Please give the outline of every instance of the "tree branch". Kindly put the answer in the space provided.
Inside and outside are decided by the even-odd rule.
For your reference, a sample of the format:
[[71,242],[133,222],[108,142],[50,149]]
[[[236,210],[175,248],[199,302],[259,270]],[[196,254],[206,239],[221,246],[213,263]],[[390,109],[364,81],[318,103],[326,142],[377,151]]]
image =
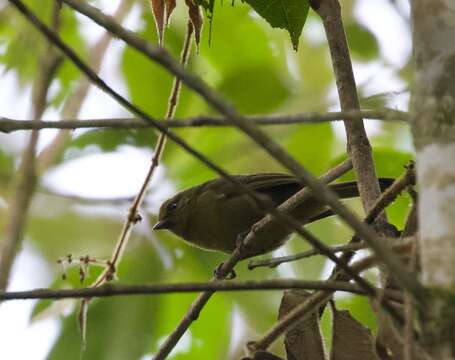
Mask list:
[[[277,257],[269,259],[265,259],[253,260],[249,262],[248,267],[251,271],[252,270],[259,267],[265,267],[274,268],[282,264],[299,260],[307,258],[318,255],[322,255],[317,249],[312,249],[307,251],[287,256]],[[342,252],[350,252],[370,248],[367,244],[363,242],[358,242],[356,243],[351,243],[340,245],[330,247],[331,251],[335,253]],[[391,246],[392,250],[395,246],[399,247],[410,242],[410,239],[385,239]]]
[[[360,108],[352,66],[342,20],[340,5],[338,0],[312,0],[312,6],[321,18],[325,29],[333,65],[341,108],[343,110],[359,110]],[[353,167],[356,174],[358,183],[360,196],[366,213],[374,204],[377,198],[379,198],[381,193],[374,165],[370,144],[361,117],[358,122],[344,122],[347,136],[347,151],[353,163]],[[378,224],[383,224],[387,222],[384,212],[378,219]],[[386,228],[381,230],[386,232]]]
[[[0,292],[0,300],[58,299],[77,298],[110,297],[124,295],[157,295],[175,293],[184,293],[206,291],[230,291],[269,290],[300,289],[342,291],[366,296],[366,292],[358,285],[341,281],[310,281],[291,279],[276,279],[272,280],[225,281],[166,284],[134,285],[110,284],[107,283],[98,287],[92,287],[77,289],[37,289],[26,291]],[[401,292],[397,291],[387,291],[386,296],[391,300],[399,302],[403,302],[403,298]],[[383,291],[381,288],[377,291]]]
[[[406,122],[409,116],[408,113],[391,109],[350,111],[319,113],[307,113],[283,115],[246,116],[245,119],[257,125],[276,125],[299,124],[313,124],[344,120],[345,121],[358,121],[359,117],[370,119],[388,121],[402,121]],[[56,121],[44,121],[36,122],[33,120],[16,120],[0,117],[0,132],[8,133],[21,130],[64,129],[95,128],[108,128],[113,130],[124,129],[135,129],[150,128],[154,126],[146,123],[137,118],[88,119],[84,120],[71,119]],[[232,126],[226,123],[222,118],[215,118],[207,116],[198,116],[190,118],[172,120],[165,122],[169,128],[195,127],[211,126],[212,127],[221,127]]]

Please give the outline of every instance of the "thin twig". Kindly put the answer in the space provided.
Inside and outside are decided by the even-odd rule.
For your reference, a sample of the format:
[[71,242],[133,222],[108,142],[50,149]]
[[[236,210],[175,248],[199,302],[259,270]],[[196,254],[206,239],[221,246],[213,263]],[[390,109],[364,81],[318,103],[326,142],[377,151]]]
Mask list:
[[[315,249],[312,249],[307,251],[287,256],[277,257],[269,259],[265,259],[253,260],[249,262],[248,267],[251,270],[260,267],[265,267],[274,268],[282,264],[299,260],[307,258],[318,255],[322,255]],[[368,248],[367,244],[363,242],[359,242],[355,243],[351,243],[340,245],[330,247],[331,251],[335,253],[342,252],[348,252],[355,251]],[[384,239],[392,245],[402,245],[402,243],[406,243],[410,241],[407,239],[401,240],[393,238],[394,239]]]
[[405,167],[406,171],[401,177],[394,181],[392,185],[385,190],[373,205],[365,218],[365,222],[368,224],[373,222],[376,217],[385,209],[408,187],[416,183],[414,164],[412,161],[407,165]]
[[[316,113],[286,114],[281,114],[257,116],[245,116],[247,120],[257,125],[277,125],[300,124],[315,124],[342,120],[349,121],[358,121],[359,117],[367,119],[389,121],[397,121],[406,122],[409,116],[408,113],[391,109],[384,109],[380,110],[346,111],[338,112]],[[84,120],[71,119],[56,121],[41,121],[38,123],[33,120],[19,120],[4,118],[0,117],[0,132],[8,133],[21,130],[62,129],[97,128],[108,128],[113,130],[150,128],[154,126],[146,123],[137,118],[88,119]],[[197,127],[222,127],[231,126],[222,119],[205,116],[199,116],[183,119],[176,119],[165,122],[169,128]]]
[[[296,289],[342,291],[366,296],[366,292],[358,285],[341,281],[310,281],[291,279],[275,279],[271,280],[223,281],[207,282],[164,284],[129,285],[115,284],[107,284],[97,287],[92,287],[77,289],[37,289],[26,291],[0,292],[0,300],[56,299],[79,298],[110,297],[124,295],[158,295],[176,293],[185,293],[207,291],[222,291],[226,292],[256,290],[273,290]],[[384,294],[391,300],[403,303],[403,298],[400,291],[389,291]],[[378,289],[378,291],[383,291],[383,289]]]

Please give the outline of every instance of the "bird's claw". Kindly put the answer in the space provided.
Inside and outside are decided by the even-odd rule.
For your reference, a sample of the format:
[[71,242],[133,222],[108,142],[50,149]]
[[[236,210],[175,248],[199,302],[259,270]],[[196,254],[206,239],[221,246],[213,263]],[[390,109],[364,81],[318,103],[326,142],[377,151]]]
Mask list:
[[236,278],[236,273],[233,269],[229,271],[229,273],[225,276],[223,276],[223,272],[221,270],[224,263],[220,263],[214,270],[213,274],[215,278],[220,279],[232,280],[232,279]]

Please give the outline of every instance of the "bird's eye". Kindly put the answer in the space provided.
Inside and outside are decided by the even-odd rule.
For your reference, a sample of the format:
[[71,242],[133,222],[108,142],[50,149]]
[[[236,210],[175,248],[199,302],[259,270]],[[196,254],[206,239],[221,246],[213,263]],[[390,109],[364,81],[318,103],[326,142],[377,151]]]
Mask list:
[[175,203],[171,203],[168,207],[169,210],[173,210],[177,208],[177,203],[173,202]]

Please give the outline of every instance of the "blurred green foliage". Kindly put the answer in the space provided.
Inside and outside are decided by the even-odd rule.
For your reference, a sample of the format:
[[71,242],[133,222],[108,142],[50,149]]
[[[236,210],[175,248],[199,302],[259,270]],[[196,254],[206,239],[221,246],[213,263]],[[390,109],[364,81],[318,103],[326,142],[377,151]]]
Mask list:
[[[273,2],[273,6],[285,6],[287,11],[299,14],[286,23],[285,14],[264,6],[262,1],[248,0],[231,7],[229,1],[203,1],[213,17],[210,42],[208,24],[204,27],[199,52],[191,57],[188,70],[196,73],[244,114],[293,113],[307,111],[327,111],[332,105],[329,94],[334,88],[329,52],[325,43],[314,41],[302,28],[307,18],[314,24],[320,22],[313,14],[309,14],[307,1],[287,0]],[[70,268],[66,282],[61,280],[61,270],[56,264],[56,259],[70,253],[76,256],[89,254],[103,260],[109,256],[120,231],[124,216],[100,215],[97,207],[111,207],[114,213],[126,214],[126,205],[113,205],[94,200],[82,207],[77,199],[62,199],[58,196],[42,196],[40,187],[33,204],[25,237],[52,268],[54,279],[52,287],[80,286],[77,267]],[[93,300],[88,311],[87,349],[83,359],[137,359],[154,352],[179,321],[196,294],[177,295],[125,297]],[[229,348],[235,353],[242,344],[233,344],[229,341],[239,329],[233,327],[233,312],[239,313],[250,332],[262,333],[276,321],[281,292],[216,293],[171,359],[228,359]],[[148,237],[135,234],[118,271],[122,283],[144,283],[202,281],[210,279],[213,269],[227,257],[189,246],[171,235],[161,232]],[[232,173],[250,173],[284,169],[236,129],[226,128],[176,129],[187,142]],[[319,174],[345,158],[344,139],[330,124],[273,126],[263,129],[314,173]],[[14,71],[24,87],[30,85],[39,69],[39,59],[48,46],[39,34],[11,8],[5,5],[0,11],[0,62],[6,71]],[[156,119],[164,116],[173,79],[163,68],[129,48],[123,48],[118,76],[123,78],[131,101]],[[65,146],[58,166],[66,161],[71,150],[93,146],[96,152],[120,152],[122,145],[152,148],[157,137],[153,130],[92,130],[76,133]],[[372,140],[375,158],[379,176],[399,177],[412,154],[402,151],[401,143],[410,137],[406,125],[382,124]],[[210,179],[216,175],[169,141],[163,157],[166,174],[178,190]],[[345,2],[343,7],[349,44],[354,60],[365,62],[382,61],[376,36],[353,16],[353,2]],[[330,267],[323,258],[319,256],[276,269],[246,270],[246,262],[238,264],[238,279],[265,279],[291,275],[306,279],[319,279]],[[79,333],[76,308],[68,317],[62,317],[60,334],[48,359],[79,359]],[[89,41],[81,35],[82,19],[64,6],[60,35],[81,55],[88,58]],[[66,60],[57,75],[57,90],[51,93],[49,103],[58,111],[72,93],[81,74]],[[344,243],[350,239],[351,231],[337,220],[331,217],[308,227],[328,245]],[[0,143],[0,199],[8,204],[14,170],[20,155]],[[184,4],[180,3],[165,34],[165,47],[177,58],[183,42],[186,20]],[[195,94],[183,86],[176,117],[216,114]],[[358,297],[348,297],[338,301],[341,307],[346,306],[357,319],[374,329],[374,315],[365,300]],[[151,42],[157,43],[156,31],[149,8],[138,4],[140,12],[136,33]],[[391,221],[401,229],[408,209],[409,199],[404,195],[387,210]],[[51,2],[27,0],[40,17],[48,23]],[[307,250],[310,246],[296,237],[274,255]],[[0,224],[3,228],[7,218],[7,206],[0,206]],[[34,315],[41,313],[51,302],[37,302]],[[293,51],[287,32],[271,28],[269,24],[287,29],[298,52]],[[330,337],[328,314],[323,321],[326,339]],[[396,69],[396,75],[408,80],[410,71]],[[357,212],[361,212],[358,200],[348,204]],[[85,283],[96,277],[100,269],[93,269]],[[259,15],[253,14],[250,4]],[[352,178],[352,173],[342,179]]]

